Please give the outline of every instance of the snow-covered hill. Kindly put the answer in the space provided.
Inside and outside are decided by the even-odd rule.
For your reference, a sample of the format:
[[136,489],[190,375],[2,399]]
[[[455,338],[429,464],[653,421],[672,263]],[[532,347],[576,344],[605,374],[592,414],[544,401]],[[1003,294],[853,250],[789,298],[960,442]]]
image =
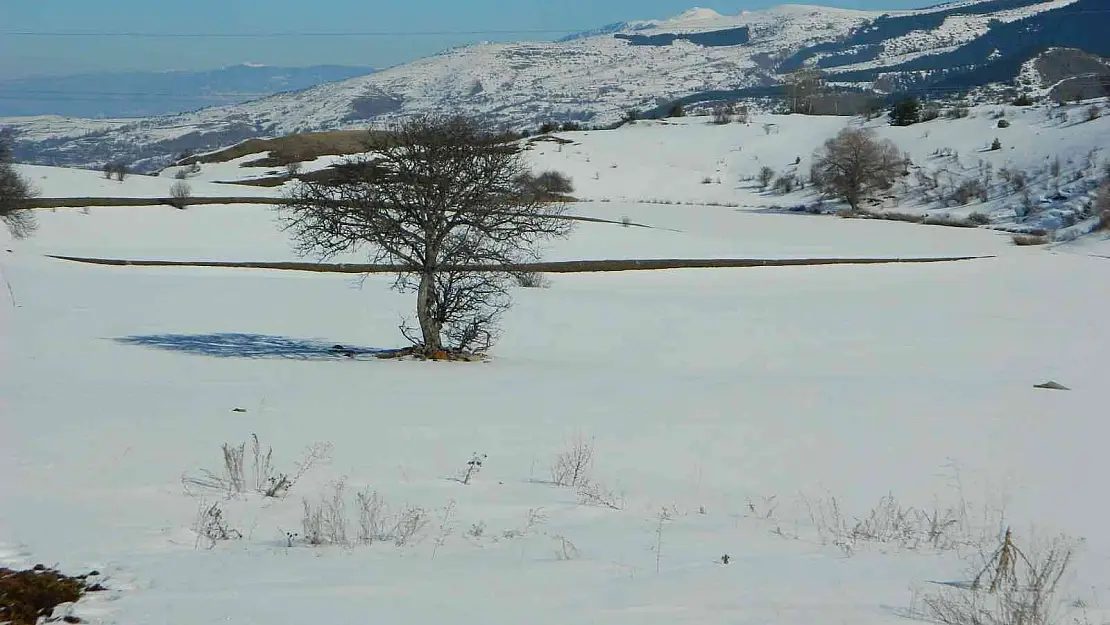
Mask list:
[[[984,0],[917,11],[877,13],[792,4],[729,16],[697,8],[669,20],[624,23],[563,41],[473,45],[366,76],[239,105],[151,119],[94,122],[53,118],[24,118],[3,120],[18,133],[17,153],[26,161],[91,167],[117,157],[136,162],[141,169],[154,170],[186,150],[213,149],[256,136],[274,136],[311,130],[359,127],[386,122],[398,116],[435,112],[464,112],[509,127],[532,127],[540,121],[606,123],[619,119],[627,110],[651,108],[672,100],[706,92],[734,92],[781,83],[782,72],[811,62],[829,70],[834,81],[865,86],[892,80],[888,68],[905,66],[904,76],[922,75],[913,65],[972,47],[998,29],[1084,6],[1093,0]],[[976,62],[974,50],[959,58],[974,66],[998,60],[992,52]]]

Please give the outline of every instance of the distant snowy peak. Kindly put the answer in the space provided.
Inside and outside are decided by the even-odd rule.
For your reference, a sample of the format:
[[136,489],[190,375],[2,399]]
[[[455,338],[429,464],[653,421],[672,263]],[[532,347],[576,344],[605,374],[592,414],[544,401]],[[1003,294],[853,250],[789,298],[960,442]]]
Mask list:
[[760,10],[746,10],[734,15],[724,15],[711,9],[694,8],[669,19],[621,23],[619,30],[598,31],[596,35],[651,31],[658,33],[688,34],[746,27],[765,32],[774,32],[781,28],[793,25],[809,26],[819,30],[828,28],[830,24],[849,27],[880,16],[881,12],[844,9],[802,4],[788,4]]
[[679,22],[702,21],[723,18],[721,14],[711,9],[706,8],[694,7],[684,12],[678,16],[667,21]]

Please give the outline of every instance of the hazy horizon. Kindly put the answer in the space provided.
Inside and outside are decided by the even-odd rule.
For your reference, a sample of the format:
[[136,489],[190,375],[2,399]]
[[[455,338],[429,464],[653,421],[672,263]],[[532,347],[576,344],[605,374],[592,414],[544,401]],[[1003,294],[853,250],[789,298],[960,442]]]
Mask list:
[[[456,47],[484,41],[552,40],[570,33],[593,29],[613,22],[667,18],[699,5],[726,14],[771,7],[784,2],[699,2],[695,0],[611,0],[602,6],[589,0],[568,0],[559,4],[521,0],[509,6],[490,0],[461,3],[438,0],[412,0],[402,5],[375,0],[331,0],[310,5],[294,0],[238,0],[234,3],[200,0],[185,4],[154,4],[130,0],[115,0],[112,7],[76,0],[55,0],[48,5],[38,0],[6,0],[0,7],[0,80],[49,75],[54,76],[109,72],[152,71],[205,71],[248,63],[287,67],[330,65],[387,68]],[[926,0],[828,0],[809,4],[864,10],[901,10],[937,4]]]

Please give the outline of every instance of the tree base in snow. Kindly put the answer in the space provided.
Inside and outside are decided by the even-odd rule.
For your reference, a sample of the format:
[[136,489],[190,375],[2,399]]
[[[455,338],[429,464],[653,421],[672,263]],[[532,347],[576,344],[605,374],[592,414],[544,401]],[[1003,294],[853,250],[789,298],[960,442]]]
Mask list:
[[488,361],[489,357],[485,354],[454,350],[431,350],[421,346],[414,346],[380,353],[376,356],[381,359],[399,359],[429,361],[480,362]]

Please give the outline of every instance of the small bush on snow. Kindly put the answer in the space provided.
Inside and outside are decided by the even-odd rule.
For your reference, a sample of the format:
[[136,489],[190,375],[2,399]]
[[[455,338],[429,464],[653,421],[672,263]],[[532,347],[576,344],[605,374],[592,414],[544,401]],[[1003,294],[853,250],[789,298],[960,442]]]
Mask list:
[[733,122],[733,113],[730,106],[725,106],[718,106],[713,109],[712,123],[718,125],[726,125]]
[[1096,120],[1100,118],[1102,114],[1102,108],[1097,104],[1092,104],[1086,111],[1086,121],[1092,121]]
[[891,493],[880,499],[877,505],[863,516],[847,517],[835,497],[813,500],[803,499],[820,543],[836,545],[848,555],[855,553],[863,543],[871,543],[895,545],[908,550],[928,549],[939,551],[950,551],[965,546],[977,546],[979,542],[969,520],[966,505],[928,509],[903,505]]
[[306,449],[301,461],[295,464],[291,472],[279,472],[274,468],[272,447],[268,447],[264,453],[257,435],[253,433],[251,439],[252,462],[250,476],[247,472],[246,459],[246,442],[235,446],[228,443],[222,444],[223,466],[219,473],[204,469],[196,474],[185,474],[181,479],[187,491],[194,488],[204,491],[224,492],[229,499],[252,491],[267,497],[281,498],[287,495],[298,480],[316,465],[327,460],[332,448],[331,443],[316,443]]
[[771,183],[775,175],[774,170],[768,166],[764,166],[759,170],[758,178],[759,186],[764,189]]
[[530,271],[519,271],[512,274],[518,285],[523,288],[548,288],[552,285],[550,281],[543,273]]
[[569,444],[567,450],[558,455],[550,468],[551,483],[558,486],[575,488],[579,503],[583,505],[599,506],[617,510],[623,509],[624,503],[622,496],[593,479],[592,474],[594,455],[593,443],[577,434]]
[[949,202],[959,205],[965,205],[969,203],[974,199],[978,199],[981,202],[986,202],[989,198],[987,189],[983,182],[977,179],[963,181],[952,193],[949,197]]
[[590,475],[593,463],[594,451],[593,443],[580,435],[576,435],[570,443],[567,450],[557,456],[550,469],[551,481],[554,485],[568,487],[577,487],[590,481]]
[[460,471],[455,480],[465,485],[469,485],[470,481],[474,475],[480,472],[487,455],[474,453],[471,459],[467,462],[465,467]]
[[945,113],[946,118],[951,119],[960,119],[967,118],[970,114],[970,110],[968,106],[958,105],[949,109]]
[[796,178],[791,174],[784,174],[775,180],[773,185],[773,189],[780,194],[788,194],[793,192],[796,182]]
[[206,544],[206,548],[211,549],[220,541],[237,540],[242,538],[242,533],[235,529],[230,527],[218,502],[210,505],[203,501],[199,504],[197,517],[193,529],[197,537],[195,546],[199,548],[203,540]]
[[[364,490],[357,493],[355,499],[357,516],[356,543],[362,545],[370,545],[376,542],[390,542],[400,548],[413,542],[429,523],[429,514],[422,508],[409,505],[391,513],[384,500],[374,491]],[[347,512],[348,506],[345,482],[339,481],[331,484],[331,492],[314,501],[303,499],[302,535],[306,544],[313,546],[350,546],[350,523]]]
[[1010,185],[1015,192],[1020,191],[1026,188],[1028,181],[1028,174],[1024,171],[1004,168],[999,170],[999,177]]

